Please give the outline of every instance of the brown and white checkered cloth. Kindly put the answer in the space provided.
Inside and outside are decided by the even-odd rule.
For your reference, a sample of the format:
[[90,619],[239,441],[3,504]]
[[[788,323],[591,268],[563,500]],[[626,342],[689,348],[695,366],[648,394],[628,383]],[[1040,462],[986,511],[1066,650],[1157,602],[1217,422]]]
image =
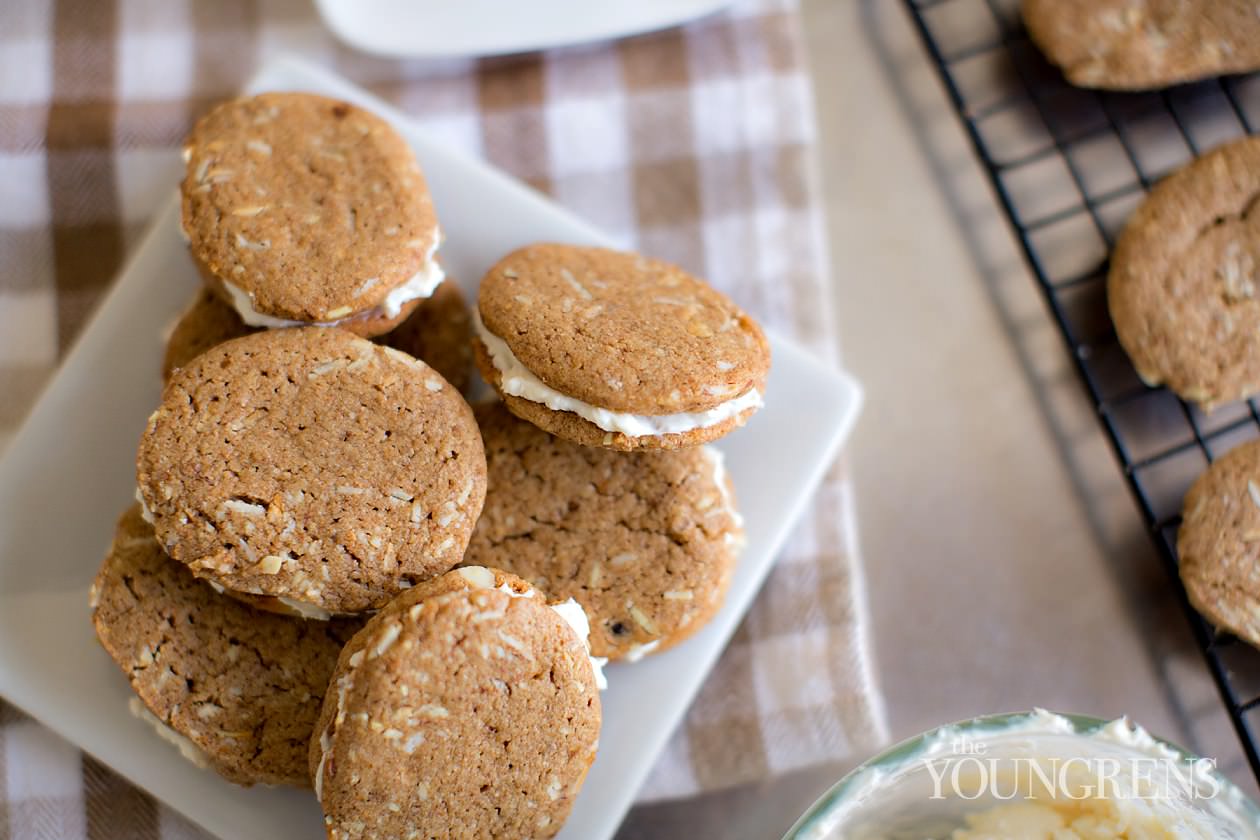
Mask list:
[[[340,47],[321,26],[308,0],[53,0],[0,5],[0,441],[3,448],[101,296],[152,212],[178,181],[178,145],[193,120],[211,104],[236,92],[265,58],[287,51],[326,65],[392,101],[449,143],[480,155],[554,197],[626,246],[677,262],[711,280],[777,331],[794,336],[823,358],[835,356],[824,247],[814,172],[814,121],[793,0],[752,0],[686,27],[624,40],[507,59],[430,62],[381,60]],[[868,750],[884,737],[881,706],[871,678],[863,588],[844,470],[835,468],[642,793],[643,798],[678,797]],[[198,831],[0,700],[0,838],[199,837]]]

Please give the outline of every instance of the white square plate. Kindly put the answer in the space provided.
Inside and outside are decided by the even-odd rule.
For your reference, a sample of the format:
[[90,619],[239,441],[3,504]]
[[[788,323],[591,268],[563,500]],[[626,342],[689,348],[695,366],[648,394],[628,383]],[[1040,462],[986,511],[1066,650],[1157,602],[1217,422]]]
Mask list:
[[[189,763],[127,711],[127,681],[95,642],[88,615],[87,591],[121,511],[131,503],[134,487],[134,453],[145,419],[158,401],[163,329],[190,301],[199,282],[179,233],[176,201],[169,201],[0,463],[0,694],[216,835],[237,840],[321,837],[322,825],[316,801],[308,791],[236,787]],[[746,521],[748,543],[722,612],[697,635],[677,648],[634,665],[609,667],[600,751],[561,838],[597,840],[612,837],[640,785],[764,579],[781,545],[853,424],[861,400],[858,385],[787,342],[772,337],[774,360],[763,409],[747,426],[721,441]],[[500,255],[537,240],[602,243],[601,235],[509,177],[429,140],[400,114],[343,81],[306,65],[284,60],[264,68],[250,89],[310,90],[354,101],[385,116],[410,140],[425,170],[448,240],[442,251],[445,264],[471,297],[478,279]]]
[[337,37],[359,50],[396,57],[447,57],[517,53],[624,36],[665,28],[718,10],[732,0],[632,0],[628,2],[594,2],[590,0],[457,0],[316,0],[316,5],[325,23]]

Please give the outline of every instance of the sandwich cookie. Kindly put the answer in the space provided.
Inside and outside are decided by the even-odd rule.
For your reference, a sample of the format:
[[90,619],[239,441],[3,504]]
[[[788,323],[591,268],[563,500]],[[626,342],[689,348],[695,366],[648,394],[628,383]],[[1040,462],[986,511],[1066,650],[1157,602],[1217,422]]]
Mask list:
[[474,323],[478,338],[474,355],[484,378],[501,394],[509,411],[551,433],[580,444],[625,450],[690,447],[714,440],[743,424],[761,406],[770,363],[769,345],[759,326],[721,293],[673,265],[626,252],[541,243],[511,253],[492,268],[482,281]]
[[632,661],[676,644],[702,627],[720,608],[743,544],[742,520],[735,508],[733,491],[719,452],[710,447],[626,453],[579,445],[550,435],[510,414],[500,402],[475,407],[484,440],[489,480],[485,505],[465,556],[465,562],[504,569],[524,578],[552,598],[573,598],[583,607],[592,625],[591,648],[596,656]]
[[1260,583],[1255,570],[1260,567],[1260,441],[1252,440],[1236,447],[1211,464],[1192,486],[1184,501],[1182,522],[1177,537],[1180,575],[1190,601],[1203,616],[1217,626],[1260,648]]
[[[407,319],[394,330],[376,338],[379,343],[394,347],[429,364],[461,393],[468,387],[472,370],[471,321],[464,298],[457,284],[444,281],[431,296],[419,302]],[[184,366],[205,351],[228,340],[255,332],[261,328],[247,326],[232,307],[208,289],[202,289],[190,307],[175,324],[169,337],[163,362],[163,380],[168,380],[173,369]]]
[[1113,254],[1108,281],[1109,307],[1118,337],[1140,377],[1149,385],[1163,384],[1207,410],[1219,404],[1260,393],[1260,299],[1257,295],[1256,257],[1260,256],[1260,214],[1253,213],[1254,198],[1260,190],[1260,138],[1247,138],[1227,144],[1194,161],[1156,185],[1126,224]]
[[166,556],[135,506],[120,518],[112,545],[91,590],[92,621],[101,644],[126,675],[137,696],[132,703],[132,712],[149,721],[192,762],[211,767],[231,782],[309,786],[308,745],[321,709],[322,699],[342,647],[363,624],[358,620],[312,623],[259,612],[216,593]]
[[419,300],[430,296],[445,276],[434,257],[441,236],[425,180],[409,146],[384,120],[351,104],[305,93],[269,93],[224,103],[199,120],[185,143],[186,174],[181,185],[183,227],[194,262],[210,284],[250,326],[338,325],[364,336],[380,335],[400,323]]
[[331,840],[373,837],[489,837],[544,838],[554,836],[565,822],[597,750],[601,711],[596,679],[580,629],[521,582],[487,569],[460,569],[407,592],[372,618],[341,653],[310,748],[310,770]]
[[263,331],[218,345],[174,373],[142,437],[137,460],[138,494],[165,550],[197,575],[229,590],[284,599],[290,608],[341,614],[375,609],[412,584],[444,572],[460,560],[485,497],[485,465],[481,439],[470,408],[448,383],[421,361],[337,329],[299,328]]

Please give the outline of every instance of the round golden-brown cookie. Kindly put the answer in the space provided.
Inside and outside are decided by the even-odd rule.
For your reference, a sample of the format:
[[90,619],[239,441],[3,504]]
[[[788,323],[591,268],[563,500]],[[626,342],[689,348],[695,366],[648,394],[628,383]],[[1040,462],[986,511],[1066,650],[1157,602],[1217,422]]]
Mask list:
[[408,145],[383,119],[348,103],[304,93],[268,93],[223,103],[199,120],[185,143],[186,173],[181,185],[183,226],[194,262],[252,327],[338,322],[368,337],[398,324],[402,302],[424,296],[441,271],[432,257],[441,237],[423,175]]
[[1197,402],[1206,409],[1259,392],[1260,381],[1260,302],[1257,298],[1257,257],[1260,253],[1260,214],[1253,213],[1254,199],[1260,188],[1260,138],[1247,138],[1222,147],[1187,165],[1158,184],[1131,217],[1113,253],[1108,281],[1109,304],[1117,335],[1142,379],[1151,385],[1165,384],[1185,399]]
[[443,375],[446,380],[459,391],[467,393],[472,373],[471,319],[464,296],[456,282],[449,278],[436,288],[431,297],[423,301],[411,316],[394,330],[379,337],[380,342],[421,359]]
[[508,254],[487,273],[479,290],[475,359],[485,379],[503,396],[510,411],[552,433],[579,443],[625,450],[693,446],[717,439],[745,421],[760,407],[770,364],[770,347],[759,326],[723,294],[675,266],[633,254],[604,249],[540,243]]
[[660,452],[621,453],[579,445],[550,435],[512,416],[500,403],[479,405],[474,409],[483,434],[489,477],[486,502],[465,556],[465,563],[504,569],[525,579],[553,599],[573,598],[583,607],[591,623],[591,649],[595,656],[629,660],[670,647],[698,630],[720,607],[743,543],[742,525],[719,453],[709,447]]
[[288,599],[335,613],[354,613],[376,608],[410,584],[444,572],[460,560],[485,496],[485,463],[480,436],[470,408],[448,383],[421,361],[337,329],[309,327],[259,332],[216,346],[173,374],[141,440],[137,462],[139,493],[165,549],[199,576],[231,590]]
[[[463,569],[443,577],[456,579],[448,591],[403,594],[407,607],[389,605],[349,642],[339,659],[310,748],[310,768],[330,839],[339,840],[372,837],[482,837],[547,838],[561,830],[595,755],[600,731],[600,699],[585,645],[567,621],[540,598],[500,589],[469,586]],[[489,579],[499,579],[491,570],[480,569]]]
[[[426,362],[458,390],[465,391],[471,378],[471,329],[468,311],[458,285],[449,280],[442,283],[431,297],[409,304],[403,309],[411,313],[397,328],[376,338],[379,343],[394,347]],[[228,340],[255,332],[259,329],[245,325],[233,308],[207,288],[199,292],[193,304],[177,322],[168,340],[163,366],[163,380],[168,380],[172,370],[185,365],[203,352]]]
[[1022,13],[1030,36],[1052,63],[1061,68],[1071,83],[1085,87],[1125,90],[1154,89],[1202,78],[1260,69],[1260,15],[1253,0],[1075,0],[1023,0]]
[[230,781],[245,785],[257,783],[309,786],[308,748],[321,708],[322,699],[341,649],[363,622],[358,619],[316,623],[261,613],[219,595],[166,556],[135,505],[119,521],[113,542],[91,590],[92,618],[99,641],[129,679],[133,689],[164,737],[177,743],[188,758],[209,765]]
[[1187,494],[1177,541],[1180,575],[1191,602],[1208,621],[1260,647],[1260,583],[1255,570],[1260,567],[1260,441],[1253,440],[1236,447],[1214,462],[1196,481]]

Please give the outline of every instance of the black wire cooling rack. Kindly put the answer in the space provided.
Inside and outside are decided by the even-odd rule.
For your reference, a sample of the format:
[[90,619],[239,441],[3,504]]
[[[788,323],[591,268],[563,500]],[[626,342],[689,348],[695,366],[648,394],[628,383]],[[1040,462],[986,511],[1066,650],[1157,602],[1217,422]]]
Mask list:
[[1230,139],[1255,132],[1260,122],[1260,74],[1214,80],[1151,93],[1105,93],[1074,88],[1044,60],[1019,21],[1018,0],[904,0],[1060,331],[1177,591],[1256,779],[1260,781],[1260,757],[1256,737],[1260,716],[1260,652],[1228,635],[1218,633],[1188,604],[1177,573],[1176,537],[1183,494],[1211,460],[1241,442],[1260,435],[1260,413],[1255,400],[1224,406],[1207,415],[1161,388],[1149,388],[1140,381],[1116,339],[1104,302],[1107,256],[1126,219],[1155,181],[1204,151]]

